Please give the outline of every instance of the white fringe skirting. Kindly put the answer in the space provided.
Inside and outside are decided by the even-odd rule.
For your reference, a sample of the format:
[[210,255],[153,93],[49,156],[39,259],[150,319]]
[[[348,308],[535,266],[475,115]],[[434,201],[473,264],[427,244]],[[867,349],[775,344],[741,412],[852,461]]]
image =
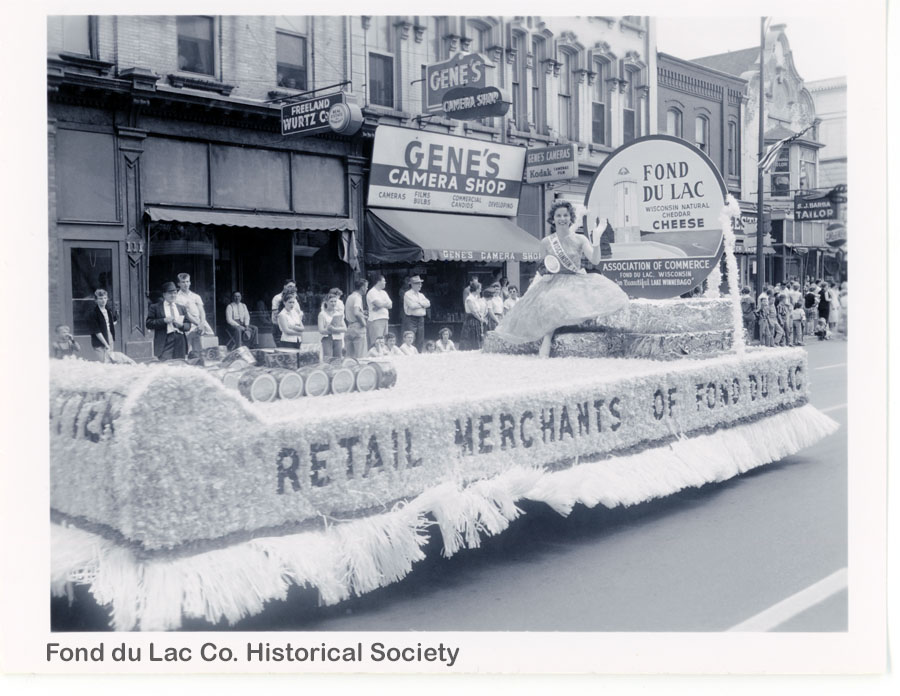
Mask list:
[[520,500],[542,501],[564,516],[577,504],[609,507],[633,505],[707,483],[724,481],[754,468],[792,455],[836,431],[839,425],[809,404],[756,421],[632,454],[580,462],[566,470],[548,473],[525,465],[461,488],[450,484],[437,485],[406,504],[398,504],[388,512],[293,535],[259,538],[187,557],[140,559],[130,550],[100,536],[69,526],[51,524],[51,588],[54,595],[65,595],[68,583],[86,583],[98,604],[110,606],[114,631],[179,629],[184,618],[201,618],[214,624],[223,619],[232,624],[262,611],[266,602],[285,599],[290,585],[317,588],[321,604],[330,605],[400,580],[410,572],[413,563],[424,558],[423,548],[434,525],[440,532],[445,557],[461,549],[478,547],[482,537],[499,534],[522,512],[515,503]]

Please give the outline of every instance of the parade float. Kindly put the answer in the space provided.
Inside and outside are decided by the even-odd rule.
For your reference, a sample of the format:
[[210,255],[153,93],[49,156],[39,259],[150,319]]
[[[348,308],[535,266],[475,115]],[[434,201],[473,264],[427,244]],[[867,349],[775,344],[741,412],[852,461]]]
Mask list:
[[[366,388],[334,393],[294,388],[276,399],[280,380],[258,390],[227,385],[224,375],[253,365],[184,366],[158,365],[111,366],[74,360],[52,361],[50,385],[50,496],[52,527],[52,592],[62,594],[70,583],[85,584],[97,603],[109,607],[114,630],[171,630],[190,617],[231,624],[263,610],[265,603],[284,599],[291,585],[316,588],[321,603],[332,604],[402,579],[423,556],[427,539],[438,534],[446,557],[501,532],[520,514],[519,501],[541,501],[565,516],[576,505],[627,506],[732,477],[800,451],[836,430],[836,423],[810,405],[806,354],[802,348],[748,348],[741,334],[736,288],[719,298],[719,259],[724,255],[731,280],[735,275],[729,208],[713,168],[697,150],[663,137],[650,137],[614,153],[598,173],[586,203],[588,220],[607,218],[620,235],[604,270],[635,298],[615,313],[556,331],[550,359],[538,358],[536,345],[510,345],[490,336],[483,352],[396,357],[363,380]],[[664,219],[692,220],[707,233],[696,247],[687,237],[641,239],[646,206],[628,198],[621,181],[640,186],[641,171],[628,162],[657,157],[675,193],[688,186],[702,207],[683,208],[689,215]],[[673,292],[706,280],[711,291],[693,300],[673,299]],[[307,385],[311,366],[290,365],[283,356],[267,369],[295,371]],[[604,176],[613,176],[615,196],[603,196]],[[626,210],[601,208],[616,196]],[[638,232],[621,223],[627,219],[640,219]],[[659,258],[660,245],[673,247]]]

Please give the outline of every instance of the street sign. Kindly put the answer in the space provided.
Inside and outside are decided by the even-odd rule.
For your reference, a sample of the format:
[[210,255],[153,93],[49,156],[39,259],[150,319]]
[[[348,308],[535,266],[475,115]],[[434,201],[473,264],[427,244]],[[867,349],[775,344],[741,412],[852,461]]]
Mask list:
[[467,87],[453,88],[446,92],[443,103],[444,112],[447,117],[460,120],[471,120],[494,116],[503,116],[508,110],[511,102],[504,98],[502,91],[496,87]]
[[554,181],[574,179],[578,176],[577,153],[576,146],[571,144],[540,148],[528,149],[526,153],[524,176],[526,183],[531,184]]
[[444,102],[447,92],[455,88],[464,87],[482,88],[486,86],[486,61],[480,54],[474,53],[466,54],[460,53],[446,61],[426,66],[426,78],[424,84],[424,109],[426,113],[444,113]]
[[330,113],[334,105],[345,103],[345,95],[342,91],[288,104],[281,107],[281,123],[282,135],[298,135],[307,136],[332,130],[330,123]]
[[794,218],[798,221],[813,221],[832,220],[837,218],[837,206],[832,198],[830,193],[823,194],[796,194],[794,204]]

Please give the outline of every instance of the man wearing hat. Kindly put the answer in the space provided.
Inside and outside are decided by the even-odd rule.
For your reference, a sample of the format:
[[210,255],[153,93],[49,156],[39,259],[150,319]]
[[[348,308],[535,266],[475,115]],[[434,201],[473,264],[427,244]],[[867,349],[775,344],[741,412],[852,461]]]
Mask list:
[[191,323],[188,318],[188,311],[186,307],[175,302],[177,289],[173,282],[167,282],[162,287],[163,299],[156,303],[151,304],[146,322],[146,328],[154,330],[154,355],[161,361],[184,358],[187,351],[187,340],[185,334],[191,329]]
[[415,344],[420,353],[424,351],[424,333],[425,315],[431,304],[421,291],[423,281],[420,276],[414,275],[409,280],[410,289],[405,292],[403,298],[403,311],[401,332],[412,331],[416,334]]

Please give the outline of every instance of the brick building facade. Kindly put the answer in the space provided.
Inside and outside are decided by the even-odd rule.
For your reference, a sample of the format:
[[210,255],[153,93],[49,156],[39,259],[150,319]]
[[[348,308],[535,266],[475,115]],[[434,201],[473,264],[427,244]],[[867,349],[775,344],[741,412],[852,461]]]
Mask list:
[[[144,327],[148,303],[161,283],[184,271],[189,272],[223,341],[224,308],[232,290],[241,290],[250,309],[264,308],[286,277],[296,277],[303,290],[308,325],[314,319],[320,292],[331,285],[348,289],[354,274],[366,272],[366,186],[374,133],[380,123],[526,147],[573,142],[578,150],[579,176],[570,182],[523,187],[515,224],[536,238],[544,235],[546,204],[559,195],[581,202],[593,172],[612,150],[631,139],[655,132],[656,80],[654,22],[648,17],[539,18],[395,16],[82,16],[48,17],[48,146],[50,254],[50,324],[69,323],[84,342],[84,317],[94,289],[106,287],[121,314],[116,348],[138,358],[150,358],[152,337]],[[479,53],[489,62],[488,83],[508,92],[512,108],[505,116],[465,122],[439,117],[421,118],[423,67],[459,53]],[[325,93],[340,90],[361,108],[366,122],[354,135],[281,136],[280,102],[310,90]],[[470,275],[505,275],[524,284],[532,270],[515,262],[461,264],[432,262],[378,267],[391,277],[388,290],[397,296],[400,278],[411,272],[423,274],[444,306],[435,321],[452,317],[462,287]],[[253,317],[263,323],[266,311]]]

